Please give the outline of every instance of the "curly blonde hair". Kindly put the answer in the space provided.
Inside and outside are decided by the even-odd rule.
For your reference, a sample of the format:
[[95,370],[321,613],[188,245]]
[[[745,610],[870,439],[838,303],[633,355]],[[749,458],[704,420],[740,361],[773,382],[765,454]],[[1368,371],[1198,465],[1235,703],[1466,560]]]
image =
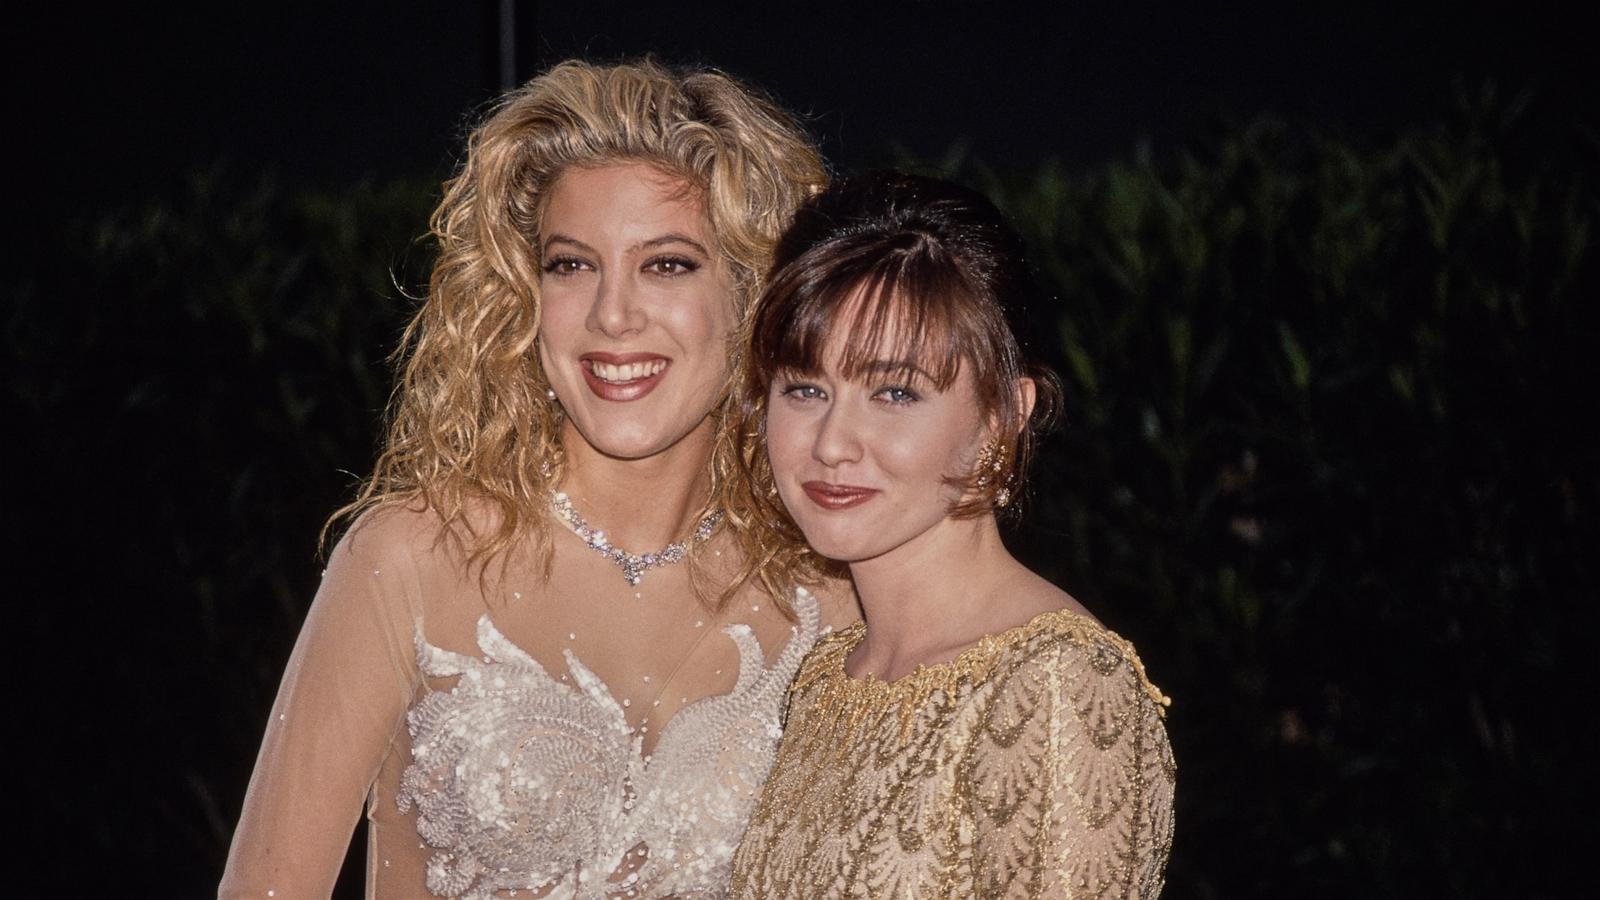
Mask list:
[[[827,171],[812,141],[794,119],[768,99],[726,74],[711,70],[674,71],[648,60],[613,65],[565,61],[503,97],[467,140],[467,156],[429,221],[439,251],[424,303],[409,324],[393,357],[401,376],[389,404],[386,445],[355,500],[334,514],[330,524],[378,506],[423,504],[442,518],[446,531],[466,551],[469,564],[482,564],[531,536],[548,572],[550,548],[546,514],[550,493],[563,471],[559,405],[547,397],[548,382],[533,351],[540,324],[539,231],[551,188],[568,168],[643,161],[686,181],[701,195],[718,249],[735,276],[734,362],[718,408],[707,509],[722,508],[744,551],[742,569],[721,600],[753,577],[780,600],[790,584],[815,582],[815,568],[804,546],[761,525],[734,484],[741,469],[734,438],[750,307],[762,285],[775,243],[798,205],[827,186]],[[489,509],[486,525],[468,519],[468,507]]]

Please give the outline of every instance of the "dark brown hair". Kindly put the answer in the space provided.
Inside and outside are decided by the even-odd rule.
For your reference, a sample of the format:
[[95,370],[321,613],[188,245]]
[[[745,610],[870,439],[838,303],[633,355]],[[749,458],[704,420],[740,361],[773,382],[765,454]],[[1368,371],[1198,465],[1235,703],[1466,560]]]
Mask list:
[[[1060,385],[1051,371],[1028,360],[1018,335],[1030,334],[1029,318],[1039,298],[1022,242],[994,205],[979,193],[948,182],[892,172],[874,172],[842,180],[801,207],[775,249],[773,268],[753,315],[750,351],[746,356],[740,454],[752,492],[774,515],[787,519],[777,507],[763,439],[766,402],[772,378],[779,372],[817,373],[834,333],[848,335],[839,361],[843,378],[858,379],[879,365],[886,340],[911,354],[891,361],[898,367],[921,369],[944,391],[964,368],[971,373],[982,418],[999,426],[1001,472],[974,472],[952,481],[977,494],[952,510],[959,517],[997,511],[996,496],[1003,488],[1016,495],[1039,436],[1059,407]],[[1031,415],[1024,417],[1015,386],[1023,376],[1035,379],[1037,399]]]

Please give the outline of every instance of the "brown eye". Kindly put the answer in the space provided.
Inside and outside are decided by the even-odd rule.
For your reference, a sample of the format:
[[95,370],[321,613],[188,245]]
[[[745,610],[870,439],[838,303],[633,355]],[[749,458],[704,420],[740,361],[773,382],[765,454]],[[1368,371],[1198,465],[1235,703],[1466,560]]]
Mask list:
[[586,268],[587,264],[582,260],[574,257],[562,256],[556,256],[547,261],[542,268],[543,272],[559,276],[564,276],[574,274]]
[[655,274],[668,277],[674,277],[689,274],[699,269],[699,264],[692,260],[678,256],[663,256],[652,259],[645,264],[645,270]]

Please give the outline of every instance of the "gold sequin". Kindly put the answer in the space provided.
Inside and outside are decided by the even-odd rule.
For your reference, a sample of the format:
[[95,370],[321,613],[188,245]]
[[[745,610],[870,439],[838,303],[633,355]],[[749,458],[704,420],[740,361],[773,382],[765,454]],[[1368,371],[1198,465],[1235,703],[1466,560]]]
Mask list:
[[1175,768],[1162,720],[1168,699],[1150,683],[1131,644],[1086,617],[1062,611],[1043,614],[1024,626],[987,637],[949,663],[923,667],[893,682],[848,676],[843,661],[865,633],[859,625],[825,639],[806,660],[793,686],[788,726],[774,768],[734,863],[733,898],[895,897],[1150,898],[1159,894],[1172,834],[1171,809]]

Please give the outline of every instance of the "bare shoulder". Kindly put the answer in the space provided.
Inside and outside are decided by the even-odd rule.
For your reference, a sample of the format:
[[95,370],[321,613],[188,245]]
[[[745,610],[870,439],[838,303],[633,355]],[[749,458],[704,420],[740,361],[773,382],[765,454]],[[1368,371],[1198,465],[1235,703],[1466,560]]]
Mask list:
[[1060,611],[1085,620],[1098,627],[1103,627],[1099,621],[1081,602],[1064,590],[1038,574],[1019,565],[1014,576],[1014,582],[1007,592],[1026,618],[1043,613]]

